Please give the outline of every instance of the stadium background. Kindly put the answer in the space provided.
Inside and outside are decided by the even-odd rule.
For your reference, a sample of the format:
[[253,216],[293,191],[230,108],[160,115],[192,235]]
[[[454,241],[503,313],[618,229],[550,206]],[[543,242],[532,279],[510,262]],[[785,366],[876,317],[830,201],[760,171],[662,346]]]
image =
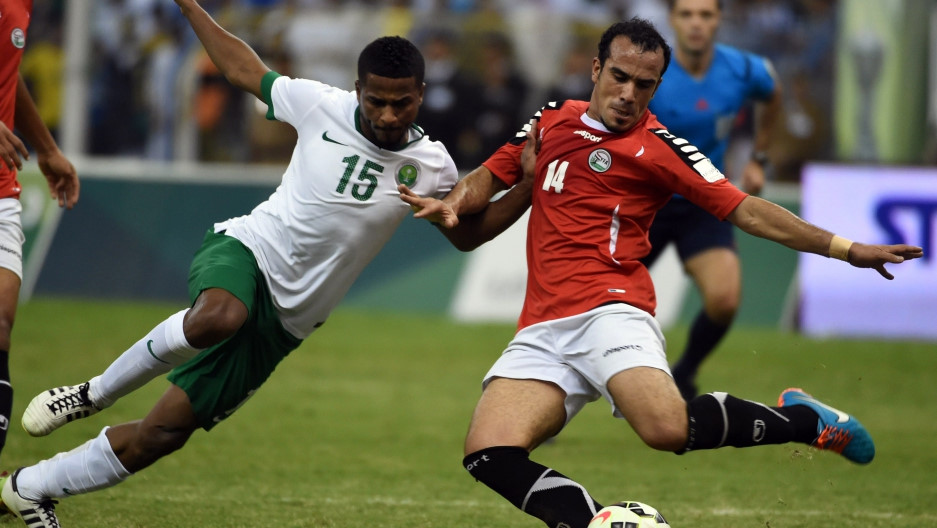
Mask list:
[[[83,182],[82,203],[63,217],[40,199],[23,199],[32,227],[24,295],[183,300],[187,263],[205,230],[215,221],[246,212],[272,191],[295,138],[287,124],[266,122],[254,101],[219,79],[173,3],[167,0],[37,2],[22,70],[43,115],[79,169]],[[405,34],[419,44],[429,59],[427,99],[419,121],[432,135],[444,139],[461,167],[473,167],[546,100],[566,96],[588,97],[587,67],[600,31],[615,17],[638,15],[651,19],[669,37],[664,0],[432,1],[210,0],[202,3],[229,29],[249,42],[275,70],[352,87],[357,49],[379,33]],[[772,58],[785,87],[785,114],[772,145],[773,164],[765,196],[799,212],[801,170],[809,162],[933,167],[937,161],[937,66],[937,1],[728,0],[720,39]],[[448,310],[468,261],[427,225],[409,220],[350,292],[345,305],[432,312]],[[796,326],[798,256],[783,248],[742,236],[740,242],[745,275],[741,324]],[[738,146],[728,171],[746,155],[748,113],[738,116]],[[699,300],[682,281],[677,318],[692,315]],[[39,197],[42,188],[33,171],[24,175]],[[442,75],[452,69],[459,71],[456,81]],[[418,285],[422,295],[409,294]]]

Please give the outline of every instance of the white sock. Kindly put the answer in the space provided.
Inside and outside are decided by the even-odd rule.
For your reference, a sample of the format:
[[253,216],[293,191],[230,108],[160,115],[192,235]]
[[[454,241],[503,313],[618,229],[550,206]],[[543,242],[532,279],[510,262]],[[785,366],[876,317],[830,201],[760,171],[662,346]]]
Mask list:
[[120,398],[141,387],[154,378],[167,372],[195,356],[201,350],[191,346],[186,339],[183,330],[183,319],[188,308],[171,316],[155,327],[147,335],[124,352],[100,375],[90,379],[89,396],[94,405],[102,409],[110,406]]
[[124,468],[114,452],[105,434],[108,428],[106,426],[97,437],[68,452],[60,453],[51,458],[22,469],[17,476],[16,482],[19,494],[29,500],[42,500],[48,498],[58,498],[85,493],[113,486],[123,481],[133,474]]

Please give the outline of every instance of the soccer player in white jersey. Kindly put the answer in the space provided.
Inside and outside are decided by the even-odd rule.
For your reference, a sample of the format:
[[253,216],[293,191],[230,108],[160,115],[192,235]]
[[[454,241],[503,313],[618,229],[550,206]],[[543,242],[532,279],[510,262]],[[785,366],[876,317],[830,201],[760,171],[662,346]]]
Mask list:
[[[162,322],[122,354],[103,373],[80,385],[55,388],[36,396],[24,413],[23,426],[31,435],[42,436],[71,421],[94,414],[150,380],[171,370],[170,386],[142,421],[107,427],[81,447],[18,470],[2,481],[2,503],[31,527],[59,527],[52,500],[114,486],[164,456],[182,447],[197,428],[208,430],[232,414],[263,384],[279,362],[325,321],[367,263],[374,257],[411,209],[399,199],[398,184],[418,194],[442,198],[457,183],[457,170],[443,145],[430,140],[414,123],[422,100],[424,61],[414,45],[401,37],[383,37],[366,46],[360,55],[354,93],[309,80],[287,78],[269,70],[249,46],[220,27],[194,0],[176,0],[212,59],[229,81],[268,104],[268,116],[294,125],[299,139],[279,187],[249,214],[213,225],[192,261],[188,286],[192,305]],[[519,186],[467,224],[471,227],[461,232],[442,230],[459,248],[467,249],[490,238],[518,218],[530,202],[529,186]]]

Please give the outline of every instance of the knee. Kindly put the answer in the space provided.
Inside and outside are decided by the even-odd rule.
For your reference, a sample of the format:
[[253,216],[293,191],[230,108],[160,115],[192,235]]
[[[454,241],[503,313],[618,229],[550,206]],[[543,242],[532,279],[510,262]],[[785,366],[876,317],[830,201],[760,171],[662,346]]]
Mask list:
[[0,350],[10,351],[12,329],[13,329],[14,318],[12,314],[0,314]]
[[647,425],[634,429],[645,444],[654,449],[664,451],[677,451],[681,449],[686,445],[688,437],[688,425],[686,419],[681,420],[659,420]]
[[212,302],[198,303],[186,314],[183,325],[183,330],[187,341],[194,347],[203,348],[217,344],[232,336],[237,332],[247,319],[247,308],[235,298],[233,302]]
[[704,300],[704,308],[708,317],[715,322],[726,325],[730,324],[736,315],[740,302],[740,297],[737,291],[723,291],[709,294]]

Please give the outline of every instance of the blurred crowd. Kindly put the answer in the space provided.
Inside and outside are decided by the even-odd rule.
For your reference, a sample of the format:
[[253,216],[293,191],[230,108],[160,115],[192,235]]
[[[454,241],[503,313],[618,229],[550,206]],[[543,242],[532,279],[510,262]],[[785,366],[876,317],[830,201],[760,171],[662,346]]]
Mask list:
[[[614,20],[636,16],[651,19],[669,41],[666,0],[203,0],[202,5],[227,29],[253,46],[270,68],[288,76],[309,78],[353,90],[357,54],[368,41],[385,34],[405,35],[417,44],[427,58],[426,93],[418,122],[431,136],[444,142],[460,168],[471,169],[511,136],[546,101],[573,98],[588,99],[591,92],[590,68],[601,32]],[[171,0],[99,0],[92,4],[88,154],[156,159],[248,163],[287,163],[296,138],[288,124],[266,121],[260,102],[230,86],[217,72]],[[775,180],[796,180],[803,160],[830,159],[833,58],[837,13],[835,0],[725,0],[720,40],[771,58],[785,87],[785,108],[772,149]],[[64,65],[63,34],[65,0],[35,3],[22,70],[45,120],[54,131],[60,123]],[[738,134],[744,139],[752,116],[744,112],[738,117]]]

